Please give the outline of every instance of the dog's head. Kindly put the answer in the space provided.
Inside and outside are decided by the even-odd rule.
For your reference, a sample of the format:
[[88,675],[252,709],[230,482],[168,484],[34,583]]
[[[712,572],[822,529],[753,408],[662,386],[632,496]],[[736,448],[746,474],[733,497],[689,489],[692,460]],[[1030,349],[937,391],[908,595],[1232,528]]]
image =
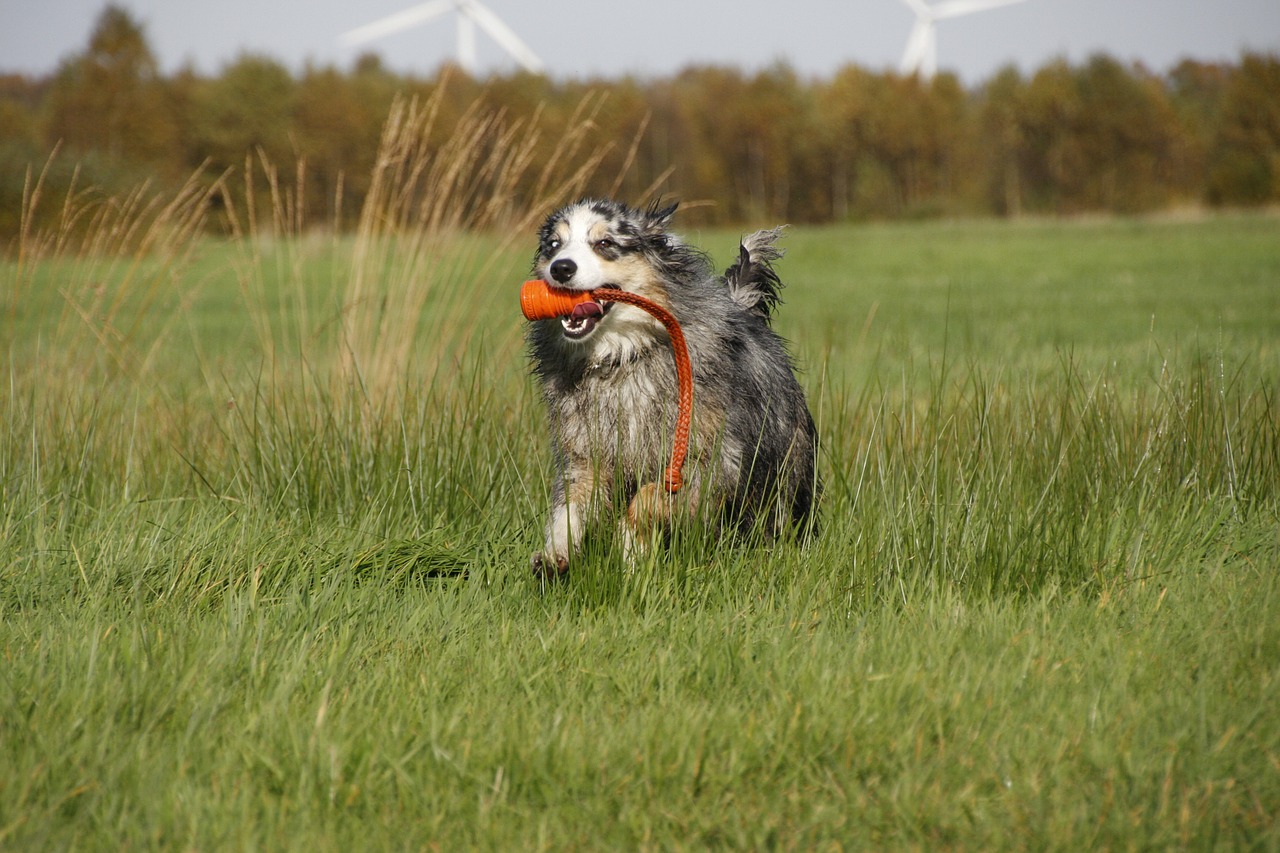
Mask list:
[[[558,210],[547,219],[539,233],[539,247],[533,263],[533,273],[558,288],[580,290],[615,288],[635,293],[668,308],[672,265],[686,253],[681,242],[666,229],[677,205],[639,210],[614,201],[582,200]],[[616,302],[589,302],[577,307],[573,314],[557,321],[561,340],[568,347],[587,346],[601,356],[622,355],[627,349],[642,345],[661,333],[661,325],[642,310]]]

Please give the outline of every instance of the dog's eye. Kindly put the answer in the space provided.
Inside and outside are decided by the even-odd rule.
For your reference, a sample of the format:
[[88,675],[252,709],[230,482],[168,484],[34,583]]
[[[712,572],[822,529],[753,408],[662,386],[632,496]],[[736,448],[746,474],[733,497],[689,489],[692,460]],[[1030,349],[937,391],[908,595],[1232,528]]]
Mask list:
[[609,238],[604,238],[596,242],[596,249],[603,251],[607,251],[616,247],[616,242]]
[[551,239],[546,242],[545,247],[547,252],[553,252],[559,249],[562,244],[559,239]]

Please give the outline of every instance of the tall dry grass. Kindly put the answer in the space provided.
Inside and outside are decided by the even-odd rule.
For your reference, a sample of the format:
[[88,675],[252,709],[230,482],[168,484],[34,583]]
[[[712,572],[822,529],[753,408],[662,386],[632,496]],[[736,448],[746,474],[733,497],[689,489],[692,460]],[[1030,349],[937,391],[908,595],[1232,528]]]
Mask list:
[[[338,284],[343,311],[338,336],[342,376],[357,375],[372,395],[395,385],[428,312],[465,341],[472,332],[457,311],[515,245],[527,243],[531,228],[550,207],[585,191],[614,143],[595,139],[601,97],[589,94],[546,155],[537,116],[516,121],[476,100],[450,128],[438,127],[446,85],[440,85],[429,99],[397,98],[385,122],[369,188],[353,233],[309,231],[303,219],[306,161],[294,163],[292,178],[260,152],[247,152],[242,170],[212,176],[201,167],[175,192],[165,193],[146,183],[123,197],[104,197],[94,188],[75,185],[62,199],[46,198],[44,179],[59,152],[28,175],[21,229],[5,277],[4,300],[10,335],[33,286],[54,284],[70,319],[61,319],[48,341],[66,352],[85,345],[100,349],[139,380],[160,337],[142,326],[148,310],[180,290],[190,301],[191,267],[198,252],[209,250],[208,224],[215,205],[220,205],[237,259],[233,272],[264,353],[278,356],[280,340],[267,309],[281,286],[305,301],[328,284]],[[315,254],[319,244],[341,262],[318,272],[302,260]],[[53,227],[36,228],[37,213],[57,205]],[[301,354],[313,359],[323,354],[313,349]],[[334,208],[341,209],[341,179]],[[450,341],[432,340],[436,350]],[[257,199],[270,198],[267,210]]]
[[[75,179],[63,199],[45,198],[45,179],[59,152],[55,149],[40,171],[28,170],[24,191],[20,233],[4,275],[4,333],[10,343],[11,371],[22,360],[12,351],[29,314],[43,315],[37,326],[44,342],[40,362],[45,371],[60,371],[104,363],[115,372],[141,381],[151,370],[171,323],[152,323],[159,308],[172,308],[174,297],[180,297],[180,279],[200,241],[209,202],[216,189],[200,169],[173,193],[163,193],[144,183],[122,197],[104,197],[93,187],[80,187]],[[52,228],[34,228],[37,210],[48,203],[60,205]]]
[[[401,381],[406,364],[415,356],[433,365],[472,343],[476,305],[494,294],[498,264],[518,245],[527,245],[533,225],[554,203],[582,192],[608,151],[607,145],[591,149],[593,97],[587,100],[546,161],[538,163],[539,138],[537,117],[508,123],[503,114],[472,105],[452,129],[439,150],[428,145],[438,120],[442,89],[430,101],[396,100],[385,125],[371,186],[356,229],[343,302],[342,362],[343,378],[355,376],[372,401],[383,401]],[[419,347],[423,330],[427,332],[425,351]],[[531,193],[521,188],[533,177]]]
[[[249,151],[242,168],[221,174],[198,170],[174,193],[145,184],[123,198],[105,197],[91,188],[76,188],[59,200],[45,194],[42,170],[29,175],[21,235],[0,272],[6,416],[12,428],[31,432],[30,453],[45,461],[98,452],[97,478],[114,494],[163,493],[185,479],[219,496],[300,488],[301,471],[314,478],[306,492],[324,490],[327,477],[341,479],[342,456],[378,456],[391,436],[421,432],[428,444],[472,419],[475,401],[494,392],[481,364],[523,365],[512,317],[522,247],[546,209],[586,191],[613,143],[596,139],[598,96],[585,97],[574,119],[549,147],[540,139],[537,118],[514,120],[477,102],[448,127],[441,127],[442,86],[431,99],[398,98],[385,121],[370,187],[353,232],[308,228],[303,220],[306,162],[283,167]],[[36,228],[37,214],[58,205],[54,227]],[[10,471],[31,464],[13,459]]]

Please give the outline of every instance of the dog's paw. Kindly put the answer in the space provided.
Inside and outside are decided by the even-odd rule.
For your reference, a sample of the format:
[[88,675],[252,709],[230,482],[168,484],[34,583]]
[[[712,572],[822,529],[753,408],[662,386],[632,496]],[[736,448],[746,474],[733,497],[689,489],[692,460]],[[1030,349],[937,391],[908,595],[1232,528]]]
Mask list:
[[646,533],[656,526],[665,523],[671,516],[672,497],[656,483],[646,483],[640,487],[630,502],[627,512],[627,521],[631,529],[638,534]]
[[543,580],[555,580],[561,578],[567,573],[569,566],[569,561],[567,557],[538,551],[533,554],[531,560],[531,566],[534,577]]

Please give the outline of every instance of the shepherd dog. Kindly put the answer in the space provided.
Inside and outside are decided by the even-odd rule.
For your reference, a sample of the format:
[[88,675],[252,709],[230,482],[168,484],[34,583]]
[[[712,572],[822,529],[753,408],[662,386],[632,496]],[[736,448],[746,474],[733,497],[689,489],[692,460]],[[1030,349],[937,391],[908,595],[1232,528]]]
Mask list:
[[616,525],[628,565],[684,518],[703,517],[719,533],[812,536],[821,487],[816,471],[817,433],[786,342],[770,327],[783,284],[772,266],[784,253],[777,245],[782,228],[758,231],[743,238],[734,264],[717,276],[708,255],[686,243],[668,228],[679,204],[635,208],[613,200],[583,199],[553,212],[541,227],[531,272],[556,287],[571,290],[622,289],[654,301],[674,315],[686,338],[694,379],[693,421],[683,488],[668,495],[660,483],[670,451],[677,408],[677,378],[666,328],[642,308],[609,300],[589,301],[568,316],[531,322],[527,335],[529,358],[547,408],[555,473],[543,547],[530,558],[534,575],[547,580],[565,575],[589,531]]

